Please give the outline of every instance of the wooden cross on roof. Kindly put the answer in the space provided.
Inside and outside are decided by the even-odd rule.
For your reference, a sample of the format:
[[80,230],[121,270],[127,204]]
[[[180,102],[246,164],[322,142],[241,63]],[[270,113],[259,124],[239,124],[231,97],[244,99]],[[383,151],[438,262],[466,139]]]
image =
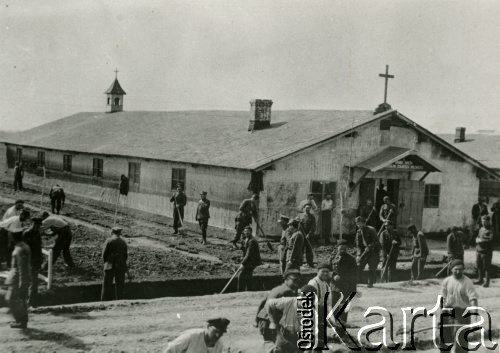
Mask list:
[[117,77],[118,72],[119,72],[117,68],[116,68],[114,72],[115,72],[115,80]]
[[393,78],[396,76],[392,75],[389,75],[389,65],[386,65],[386,70],[385,74],[379,74],[379,77],[381,77],[385,78],[385,84],[384,99],[384,103],[387,103],[387,96],[388,80],[389,78]]

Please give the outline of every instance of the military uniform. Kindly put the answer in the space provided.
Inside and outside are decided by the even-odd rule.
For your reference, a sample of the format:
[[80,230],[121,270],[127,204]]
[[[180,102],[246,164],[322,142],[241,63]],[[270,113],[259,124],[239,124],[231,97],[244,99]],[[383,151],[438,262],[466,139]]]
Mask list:
[[357,250],[357,259],[359,274],[359,276],[367,264],[369,268],[368,277],[368,286],[371,287],[375,280],[375,271],[380,260],[379,256],[379,252],[381,248],[375,229],[369,226],[365,226],[361,228],[358,228],[355,241]]
[[[128,251],[128,247],[126,243],[119,235],[121,233],[121,229],[116,226],[113,230],[113,235],[106,240],[103,251],[102,256],[104,263],[104,272],[101,296],[101,301],[113,300],[118,299],[118,300],[123,299],[125,276],[128,270],[127,265]],[[113,282],[114,281],[115,285],[113,288]]]
[[243,267],[238,277],[238,291],[249,291],[253,290],[253,272],[255,268],[261,264],[260,250],[258,242],[253,236],[245,241],[244,249],[245,255],[241,263]]
[[174,224],[173,222],[174,231],[174,235],[178,233],[178,229],[181,225],[184,219],[184,207],[187,203],[187,199],[185,193],[181,190],[179,190],[171,197],[170,202],[174,202],[173,215]]
[[295,269],[299,270],[302,264],[303,260],[304,242],[305,240],[302,231],[296,230],[291,236],[287,247],[286,270]]
[[289,244],[291,240],[292,235],[290,229],[286,229],[282,231],[282,235],[280,241],[279,248],[280,268],[282,275],[286,270],[287,259],[287,255],[289,248]]
[[394,230],[390,231],[387,229],[381,233],[380,237],[382,262],[383,264],[383,268],[386,267],[384,278],[381,280],[391,281],[396,270],[397,261],[399,254],[399,249],[401,244],[401,240],[399,234]]
[[425,237],[424,233],[422,231],[418,231],[415,237],[413,235],[412,255],[412,262],[411,273],[412,279],[421,279],[423,275],[427,257],[429,254],[429,249]]
[[[206,239],[207,233],[208,223],[210,216],[210,211],[209,213],[210,206],[210,202],[209,200],[205,198],[204,200],[200,199],[197,206],[196,215],[195,217],[199,224],[200,228],[202,232],[202,239],[204,243],[206,243]],[[202,194],[206,195],[206,193],[202,192]]]

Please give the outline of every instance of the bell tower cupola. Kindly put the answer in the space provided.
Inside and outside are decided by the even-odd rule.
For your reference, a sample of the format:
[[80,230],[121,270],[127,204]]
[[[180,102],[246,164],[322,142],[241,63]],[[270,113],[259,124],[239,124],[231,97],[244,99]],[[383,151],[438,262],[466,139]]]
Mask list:
[[106,104],[107,110],[105,110],[109,113],[119,112],[123,111],[123,98],[126,93],[121,87],[117,77],[118,70],[115,70],[115,77],[114,81],[109,88],[105,93],[107,96]]

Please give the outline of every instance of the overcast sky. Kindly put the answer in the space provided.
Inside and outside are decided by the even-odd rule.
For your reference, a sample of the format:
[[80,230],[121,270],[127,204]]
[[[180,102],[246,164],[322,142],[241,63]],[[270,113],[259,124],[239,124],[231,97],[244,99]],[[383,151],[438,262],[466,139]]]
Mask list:
[[126,93],[124,110],[189,110],[210,109],[247,110],[251,98],[266,98],[274,101],[273,109],[373,109],[383,101],[383,79],[378,77],[388,63],[395,78],[389,82],[388,102],[408,117],[436,132],[453,132],[456,126],[463,125],[470,131],[493,129],[500,131],[500,2],[378,1],[282,1],[271,0],[184,1],[55,1],[2,1],[0,11],[0,37],[2,52],[0,56],[0,129],[25,129],[81,111],[103,111],[105,107],[105,91],[112,82],[116,66],[119,79]]

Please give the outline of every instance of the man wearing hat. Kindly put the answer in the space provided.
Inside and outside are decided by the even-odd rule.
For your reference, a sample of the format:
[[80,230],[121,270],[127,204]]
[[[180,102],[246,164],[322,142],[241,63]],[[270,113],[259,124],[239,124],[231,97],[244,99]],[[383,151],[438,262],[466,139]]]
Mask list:
[[215,318],[207,321],[207,325],[206,328],[195,329],[191,329],[184,332],[178,337],[168,344],[167,348],[165,349],[164,353],[200,353],[205,352],[222,353],[224,348],[220,338],[227,332],[227,328],[230,322],[227,318]]
[[247,226],[244,230],[245,241],[243,249],[245,254],[243,259],[239,268],[240,272],[238,276],[238,291],[251,291],[253,288],[253,272],[255,268],[261,264],[260,248],[257,240],[253,236],[251,227]]
[[263,337],[264,341],[264,353],[273,353],[276,339],[276,328],[269,328],[270,324],[269,314],[265,305],[269,299],[274,299],[286,297],[297,297],[297,291],[301,277],[299,270],[294,269],[286,270],[283,276],[285,282],[278,286],[273,288],[265,299],[261,301],[258,308],[256,318],[256,326]]
[[293,221],[289,222],[289,231],[291,235],[287,250],[286,270],[291,269],[295,269],[299,270],[303,260],[304,242],[304,235],[300,227],[300,219],[296,217]]
[[399,254],[399,249],[401,244],[401,240],[399,235],[395,229],[393,222],[389,220],[385,222],[385,230],[381,233],[380,237],[382,261],[382,281],[391,282],[391,281],[396,270],[397,261]]
[[[298,299],[298,297],[282,297],[284,298],[273,299],[269,299],[266,304],[270,319],[270,328],[276,328],[277,335],[274,353],[302,353],[303,351],[298,347],[297,343],[299,339],[298,333],[302,331],[302,330],[299,318],[299,310],[303,309],[304,301]],[[300,290],[301,296],[307,296],[313,294],[317,294],[316,288],[310,285],[305,285]]]
[[[308,282],[308,284],[316,289],[317,296],[318,300],[318,314],[320,318],[326,317],[326,314],[330,312],[332,303],[330,281],[331,283],[332,269],[330,262],[326,262],[319,264],[317,275]],[[318,347],[323,346],[323,343],[326,342],[326,337],[324,337],[324,329],[323,320],[319,320],[318,327],[318,332],[319,336],[317,337],[319,341]],[[325,304],[325,299],[327,300],[326,305]]]
[[43,259],[42,250],[42,242],[40,229],[42,221],[42,217],[33,217],[31,226],[23,232],[23,241],[27,244],[30,249],[31,255],[31,284],[29,288],[29,305],[33,307],[37,307],[38,287],[38,274],[39,274]]
[[311,207],[311,213],[313,213],[314,214],[318,209],[317,205],[314,199],[314,194],[312,193],[308,193],[307,198],[299,203],[297,210],[299,213],[303,213],[305,211],[305,207],[306,205],[310,205]]
[[375,281],[376,271],[380,259],[379,254],[381,247],[379,240],[377,237],[377,233],[373,227],[366,226],[365,219],[359,216],[355,218],[357,229],[355,240],[357,251],[356,263],[358,264],[359,276],[364,269],[368,264],[368,288],[372,288]]
[[176,191],[169,201],[174,203],[173,214],[173,222],[174,234],[178,234],[178,229],[181,225],[184,219],[184,207],[187,202],[186,196],[184,192],[181,184],[177,184]]
[[490,276],[492,259],[493,249],[493,234],[491,229],[490,216],[485,214],[481,219],[482,225],[480,229],[476,238],[476,260],[478,275],[478,280],[475,284],[483,285],[485,287],[489,287],[490,281]]
[[[118,300],[123,299],[123,292],[125,280],[125,274],[129,274],[127,264],[128,248],[126,242],[121,238],[122,228],[118,227],[112,227],[112,236],[105,241],[102,256],[104,263],[104,273],[101,296],[101,301],[113,300],[117,299]],[[114,280],[115,286],[112,285]]]
[[235,236],[232,241],[230,241],[234,248],[237,248],[237,244],[240,240],[242,234],[245,227],[252,225],[252,220],[253,218],[257,224],[258,222],[258,205],[257,205],[259,198],[258,194],[254,193],[251,198],[243,200],[239,208],[239,212],[235,219],[235,228],[236,232]]
[[301,219],[300,227],[304,234],[304,247],[307,265],[311,268],[314,268],[314,252],[311,243],[314,237],[316,229],[316,220],[315,216],[311,212],[311,205],[307,204],[304,208],[304,212],[301,216],[300,221]]
[[209,209],[210,207],[210,202],[207,198],[207,192],[203,190],[200,194],[200,199],[197,206],[196,214],[195,218],[198,222],[202,233],[202,242],[205,246],[206,242],[208,222],[210,217]]
[[278,222],[281,226],[282,230],[282,234],[279,245],[278,249],[278,253],[280,261],[280,266],[281,274],[284,274],[286,267],[286,262],[288,245],[291,237],[291,235],[288,224],[289,222],[289,217],[282,215],[281,214]]
[[49,193],[49,197],[51,201],[51,209],[53,214],[55,213],[59,214],[62,207],[64,206],[65,202],[65,198],[66,196],[62,187],[58,184],[56,184],[56,185],[52,187]]
[[391,203],[389,196],[384,196],[383,199],[383,204],[380,208],[379,215],[380,221],[383,223],[388,220],[392,221],[395,226],[397,217],[396,211],[397,212],[395,205]]
[[461,326],[470,325],[471,321],[471,316],[463,317],[464,311],[471,306],[478,307],[478,295],[471,279],[463,274],[464,268],[464,262],[456,258],[450,263],[450,267],[452,274],[443,280],[441,288],[441,294],[443,298],[445,308],[453,309],[454,316],[447,315],[443,315],[443,341],[447,343],[454,342],[455,352],[464,352],[469,350],[463,349],[468,346],[467,340],[461,335],[458,336],[458,342],[456,342],[456,335]]
[[[451,230],[447,237],[447,244],[448,262],[453,261],[451,260],[458,259],[464,261],[464,249],[466,248],[465,235],[460,231],[458,227],[454,226]],[[448,275],[452,274],[451,273],[451,269],[448,265]]]
[[[337,252],[330,259],[332,267],[332,303],[334,304],[341,300],[341,305],[337,306],[337,312],[338,312],[349,296],[357,290],[357,278],[358,276],[356,259],[347,252],[347,241],[343,239],[338,240]],[[347,311],[344,311],[340,317],[344,324],[347,322]]]
[[[57,215],[51,215],[47,212],[43,212],[42,217],[41,231],[45,232],[49,229],[52,233],[52,234],[57,236],[53,248],[53,255],[52,260],[53,264],[56,262],[59,256],[62,252],[67,267],[72,268],[75,266],[70,252],[70,248],[72,240],[72,234],[69,223],[64,220],[61,216]],[[42,267],[45,268],[46,264]]]
[[23,329],[27,328],[28,318],[28,306],[27,302],[29,293],[29,287],[31,282],[30,269],[31,268],[30,261],[31,256],[29,247],[22,241],[23,233],[23,229],[20,228],[11,230],[14,247],[12,254],[12,266],[5,283],[8,287],[8,289],[5,295],[5,300],[8,304],[15,321],[9,325],[12,328],[16,328]]

